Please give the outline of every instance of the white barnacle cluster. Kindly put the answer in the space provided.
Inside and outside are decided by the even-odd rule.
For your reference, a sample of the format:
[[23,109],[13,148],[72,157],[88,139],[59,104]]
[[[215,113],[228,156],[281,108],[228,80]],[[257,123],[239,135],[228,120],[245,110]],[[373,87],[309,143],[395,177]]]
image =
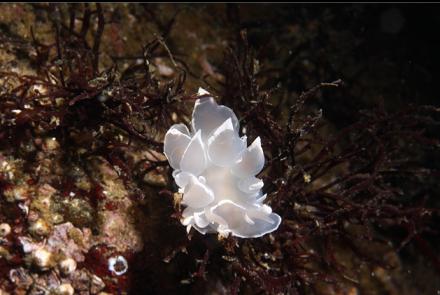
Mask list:
[[191,124],[191,131],[183,124],[176,124],[171,127],[166,134],[164,144],[164,152],[171,166],[174,170],[172,174],[179,188],[179,192],[183,193],[182,204],[186,206],[183,212],[182,224],[186,226],[188,232],[193,227],[202,234],[213,232],[226,236],[230,234],[243,238],[251,238],[260,237],[277,229],[281,221],[280,216],[272,212],[271,207],[262,203],[266,197],[261,190],[264,184],[262,180],[255,176],[264,168],[264,156],[259,136],[248,146],[246,136],[239,137],[239,121],[231,109],[222,105],[218,105],[212,96],[204,90],[200,88],[199,95],[194,107]]

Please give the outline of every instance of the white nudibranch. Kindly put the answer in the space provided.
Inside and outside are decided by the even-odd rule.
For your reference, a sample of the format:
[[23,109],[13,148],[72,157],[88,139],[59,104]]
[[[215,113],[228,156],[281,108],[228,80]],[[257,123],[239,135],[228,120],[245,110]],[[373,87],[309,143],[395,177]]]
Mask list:
[[263,169],[265,160],[259,136],[248,148],[246,136],[240,137],[239,132],[239,122],[233,111],[228,107],[217,104],[205,89],[199,89],[198,94],[200,98],[196,100],[192,116],[191,131],[183,124],[174,124],[166,133],[164,143],[164,152],[171,166],[174,170],[172,174],[179,188],[179,192],[183,193],[182,204],[186,206],[183,212],[182,224],[187,227],[188,232],[193,227],[202,234],[216,232],[224,236],[231,235],[243,238],[253,238],[260,237],[277,229],[281,221],[281,217],[273,212],[270,206],[263,204],[266,195],[262,194],[263,181],[255,176]]

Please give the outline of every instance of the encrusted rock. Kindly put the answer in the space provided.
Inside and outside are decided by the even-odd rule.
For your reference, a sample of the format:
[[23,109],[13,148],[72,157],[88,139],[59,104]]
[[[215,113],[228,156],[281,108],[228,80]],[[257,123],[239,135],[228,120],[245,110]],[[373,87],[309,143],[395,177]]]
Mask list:
[[39,196],[53,197],[52,196],[58,191],[50,185],[46,183],[46,184],[43,185],[39,187],[37,192]]
[[71,200],[67,198],[62,201],[63,209],[65,213],[64,215],[65,219],[71,221],[75,226],[82,227],[90,227],[94,222],[94,209],[88,201],[79,198],[75,198]]
[[6,258],[4,259],[9,260],[11,258],[11,254],[10,253],[7,249],[2,246],[0,246],[0,258]]
[[25,269],[21,267],[16,269],[11,269],[9,273],[9,280],[18,288],[26,289],[33,284],[33,280],[31,276],[26,269]]
[[91,280],[90,292],[93,294],[96,294],[101,291],[105,288],[105,284],[101,278],[96,275],[92,275]]
[[85,229],[82,231],[76,228],[70,223],[65,223],[58,225],[54,226],[54,229],[47,241],[47,246],[57,252],[61,252],[68,257],[69,257],[78,262],[85,261],[84,253],[88,251],[89,247],[91,233],[89,230]]
[[96,293],[92,291],[93,287],[93,280],[92,276],[93,276],[90,272],[84,269],[78,269],[78,270],[72,273],[69,277],[69,279],[76,292],[79,294],[94,294]]
[[155,169],[155,170],[146,173],[143,180],[148,184],[153,186],[162,187],[166,186],[167,182],[167,177],[166,179],[165,174],[163,171],[159,171]]
[[29,188],[27,185],[23,184],[19,185],[15,185],[3,191],[3,194],[8,202],[12,202],[23,201],[29,198],[30,193]]
[[43,246],[42,243],[36,242],[32,239],[28,237],[18,237],[19,241],[21,244],[23,252],[27,254],[28,253],[30,253],[42,247]]
[[51,222],[52,220],[53,224],[59,224],[63,222],[64,220],[64,219],[63,215],[57,213],[53,213],[51,217]]
[[143,246],[143,242],[131,217],[129,209],[126,203],[118,202],[118,210],[111,211],[109,210],[100,212],[99,216],[101,233],[99,240],[102,243],[116,247],[117,251],[124,252],[128,250],[136,252],[141,250]]

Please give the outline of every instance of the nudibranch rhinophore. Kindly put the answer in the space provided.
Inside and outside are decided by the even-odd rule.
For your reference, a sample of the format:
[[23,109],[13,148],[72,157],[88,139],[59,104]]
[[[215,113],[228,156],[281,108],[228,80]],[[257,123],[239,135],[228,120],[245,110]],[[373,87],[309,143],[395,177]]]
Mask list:
[[186,226],[188,232],[193,227],[202,234],[216,232],[224,236],[231,235],[243,238],[253,238],[260,237],[277,229],[281,221],[281,217],[272,211],[270,206],[263,204],[266,195],[262,193],[263,181],[255,176],[263,169],[265,160],[259,136],[247,147],[247,136],[239,136],[239,121],[231,109],[222,105],[218,105],[212,96],[204,89],[199,89],[192,116],[191,131],[183,124],[174,124],[166,133],[164,143],[164,152],[171,166],[174,170],[172,174],[176,183],[179,187],[179,192],[183,193],[182,204],[186,206],[182,214],[182,224]]

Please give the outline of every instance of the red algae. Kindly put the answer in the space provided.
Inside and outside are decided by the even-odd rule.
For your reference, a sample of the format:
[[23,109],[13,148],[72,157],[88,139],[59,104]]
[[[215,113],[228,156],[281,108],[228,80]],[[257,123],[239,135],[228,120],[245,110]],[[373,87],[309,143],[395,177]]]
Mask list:
[[85,261],[80,265],[92,270],[96,274],[101,277],[107,276],[111,275],[111,274],[108,268],[108,259],[112,254],[111,250],[107,246],[103,245],[98,245],[91,248],[88,252],[85,257]]

